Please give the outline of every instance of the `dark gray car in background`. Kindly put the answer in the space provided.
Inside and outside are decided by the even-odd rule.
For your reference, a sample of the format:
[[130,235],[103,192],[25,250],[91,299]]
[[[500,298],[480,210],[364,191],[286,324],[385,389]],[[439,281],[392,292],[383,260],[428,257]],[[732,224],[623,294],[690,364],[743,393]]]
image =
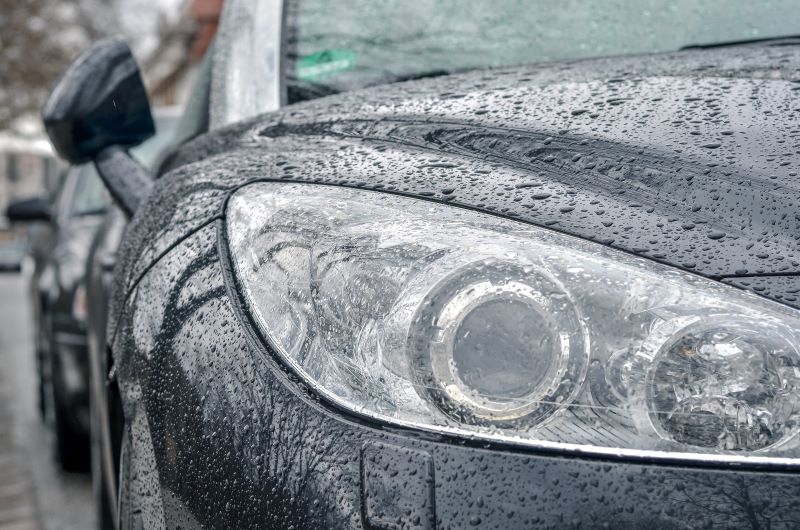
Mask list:
[[83,468],[89,463],[89,437],[88,364],[86,334],[86,291],[84,282],[86,262],[90,245],[109,203],[104,187],[93,166],[88,164],[71,168],[65,172],[50,203],[44,197],[10,205],[7,214],[11,221],[37,221],[49,223],[44,238],[32,247],[35,269],[31,276],[31,286],[39,393],[41,412],[53,423],[57,456],[63,467],[71,470]]
[[[39,406],[44,418],[53,426],[56,456],[65,470],[86,470],[90,462],[90,413],[88,329],[87,266],[92,245],[100,228],[108,224],[111,201],[93,164],[84,164],[66,169],[50,198],[41,197],[17,201],[9,206],[7,216],[11,222],[34,222],[44,226],[31,227],[29,231],[32,238],[29,247],[33,264],[30,289],[32,300]],[[176,115],[174,109],[156,109],[159,134],[135,150],[133,155],[144,164],[153,165],[169,142]]]

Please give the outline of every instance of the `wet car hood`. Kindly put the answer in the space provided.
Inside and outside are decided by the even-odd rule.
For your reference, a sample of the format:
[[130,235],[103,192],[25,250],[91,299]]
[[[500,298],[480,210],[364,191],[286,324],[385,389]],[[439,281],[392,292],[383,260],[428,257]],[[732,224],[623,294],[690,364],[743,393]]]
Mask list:
[[800,209],[798,205],[800,154],[800,46],[796,40],[774,43],[654,55],[565,62],[483,71],[372,88],[287,107],[282,111],[206,135],[185,146],[172,160],[153,197],[136,216],[140,236],[129,238],[129,253],[147,257],[127,272],[131,283],[167,246],[219,215],[227,192],[254,179],[309,181],[401,193],[493,213],[563,232],[753,290],[795,306],[800,288]]

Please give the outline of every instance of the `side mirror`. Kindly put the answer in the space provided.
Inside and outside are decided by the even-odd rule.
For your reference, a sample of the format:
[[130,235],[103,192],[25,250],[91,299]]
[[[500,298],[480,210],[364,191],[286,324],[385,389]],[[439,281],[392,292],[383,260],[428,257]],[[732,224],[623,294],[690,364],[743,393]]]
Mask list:
[[67,70],[54,88],[43,108],[42,115],[46,131],[56,151],[71,164],[77,165],[94,159],[101,176],[112,195],[128,213],[133,213],[141,200],[151,190],[152,178],[148,172],[129,157],[126,150],[141,143],[155,134],[155,128],[146,91],[137,64],[124,40],[114,38],[99,41],[80,56]]
[[47,199],[40,197],[34,197],[15,201],[7,206],[6,215],[11,222],[19,222],[50,221],[51,217],[50,210],[50,205]]
[[45,128],[57,152],[71,164],[76,165],[92,160],[104,149],[111,146],[130,147],[140,144],[156,132],[146,91],[136,63],[127,44],[122,39],[107,39],[98,42],[78,58],[62,76],[44,106],[42,112]]

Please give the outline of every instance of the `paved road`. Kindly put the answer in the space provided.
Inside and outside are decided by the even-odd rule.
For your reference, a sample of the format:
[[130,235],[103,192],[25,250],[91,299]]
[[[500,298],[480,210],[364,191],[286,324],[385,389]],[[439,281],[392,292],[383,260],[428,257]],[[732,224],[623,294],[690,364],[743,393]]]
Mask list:
[[22,276],[15,274],[0,274],[0,530],[89,530],[94,528],[94,514],[91,501],[91,483],[87,474],[70,474],[61,472],[54,460],[51,435],[43,426],[37,413],[35,393],[36,389],[35,368],[31,342],[32,334],[28,301],[25,295],[25,284]]

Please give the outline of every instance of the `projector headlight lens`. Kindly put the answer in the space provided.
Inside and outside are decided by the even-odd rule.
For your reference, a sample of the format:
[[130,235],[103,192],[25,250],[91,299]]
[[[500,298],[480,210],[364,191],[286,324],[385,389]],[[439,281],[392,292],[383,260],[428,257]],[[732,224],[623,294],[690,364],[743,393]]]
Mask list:
[[484,260],[455,271],[431,289],[412,320],[409,333],[409,349],[416,386],[445,413],[461,423],[493,423],[511,426],[510,421],[538,422],[545,419],[571,398],[583,379],[588,361],[586,330],[564,288],[542,271],[525,271],[508,264]]
[[228,201],[227,237],[237,282],[247,306],[270,348],[322,395],[351,411],[395,424],[514,443],[599,453],[724,460],[755,459],[786,463],[800,456],[797,432],[800,419],[800,320],[796,311],[745,292],[587,242],[509,220],[391,194],[307,184],[257,183],[242,188]]
[[795,350],[782,329],[751,329],[749,321],[737,322],[736,316],[724,317],[718,316],[684,329],[662,347],[647,387],[653,421],[660,433],[680,443],[724,451],[756,451],[784,442],[797,426],[795,404],[800,388]]

